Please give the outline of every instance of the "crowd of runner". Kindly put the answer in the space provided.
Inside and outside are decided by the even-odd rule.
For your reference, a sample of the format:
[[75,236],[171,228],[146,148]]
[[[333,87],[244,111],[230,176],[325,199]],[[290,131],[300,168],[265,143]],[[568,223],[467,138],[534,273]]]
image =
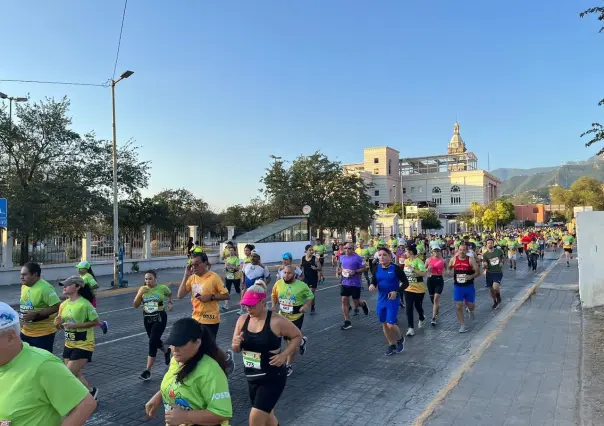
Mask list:
[[[190,296],[192,317],[175,321],[166,340],[162,339],[174,301],[170,288],[157,282],[156,271],[148,271],[133,301],[133,307],[142,309],[142,326],[149,338],[146,365],[139,379],[149,381],[158,351],[162,352],[167,369],[157,393],[145,404],[146,415],[155,418],[163,405],[165,425],[228,425],[233,414],[228,379],[235,368],[234,352],[241,354],[252,407],[248,423],[253,426],[279,426],[275,407],[293,370],[296,356],[307,353],[308,339],[302,332],[305,315],[317,313],[317,288],[323,282],[327,245],[318,239],[315,244],[306,246],[299,265],[294,265],[292,253],[284,253],[273,287],[269,287],[273,277],[253,245],[247,244],[239,256],[236,246],[229,241],[222,254],[223,276],[211,270],[207,254],[191,245],[189,260],[176,295],[178,299]],[[526,259],[529,269],[535,272],[547,249],[563,249],[567,267],[572,257],[576,238],[566,231],[554,228],[508,230],[493,233],[454,235],[422,235],[411,238],[392,235],[387,240],[378,235],[367,241],[332,241],[331,265],[340,283],[340,298],[344,331],[352,328],[351,317],[371,312],[367,301],[361,298],[364,281],[368,290],[377,293],[376,313],[387,342],[386,356],[404,352],[405,339],[424,327],[427,319],[423,303],[427,291],[431,302],[431,326],[437,327],[442,293],[449,276],[453,281],[453,294],[460,334],[469,331],[465,320],[473,321],[476,298],[475,279],[483,273],[495,311],[502,304],[501,287],[506,266],[513,271],[521,259]],[[90,264],[83,262],[76,266],[79,274],[60,281],[64,295],[59,296],[52,285],[41,278],[41,266],[30,262],[21,269],[22,287],[19,314],[4,302],[0,304],[0,422],[11,426],[32,425],[83,425],[95,409],[99,391],[84,378],[83,370],[94,354],[96,326],[107,334],[108,324],[98,318],[94,290],[98,287]],[[215,344],[223,312],[228,309],[233,288],[239,297],[239,310],[230,348],[222,349]],[[57,329],[64,333],[63,364],[52,353]],[[398,314],[404,308],[407,324],[406,333],[400,329]]]

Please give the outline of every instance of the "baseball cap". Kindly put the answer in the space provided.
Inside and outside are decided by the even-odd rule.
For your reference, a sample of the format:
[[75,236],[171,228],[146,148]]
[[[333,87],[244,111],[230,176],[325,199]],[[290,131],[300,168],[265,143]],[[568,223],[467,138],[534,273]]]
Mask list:
[[90,269],[91,267],[89,262],[85,261],[81,261],[81,262],[74,266],[78,269]]
[[19,323],[19,318],[17,312],[10,306],[4,302],[0,302],[0,330],[8,328],[14,325]]
[[76,284],[82,287],[85,285],[85,284],[82,278],[78,276],[71,276],[67,278],[59,281],[59,285],[62,286],[67,286],[76,285]]
[[260,257],[260,253],[258,251],[254,250],[251,251],[251,256],[254,257],[252,256],[256,256]]
[[289,252],[285,252],[287,253],[284,253],[282,257],[283,259],[287,259],[292,260],[293,258],[292,254]]
[[189,342],[202,338],[203,332],[202,327],[198,322],[191,318],[182,318],[175,322],[172,327],[169,337],[164,343],[167,345],[179,347],[186,345]]

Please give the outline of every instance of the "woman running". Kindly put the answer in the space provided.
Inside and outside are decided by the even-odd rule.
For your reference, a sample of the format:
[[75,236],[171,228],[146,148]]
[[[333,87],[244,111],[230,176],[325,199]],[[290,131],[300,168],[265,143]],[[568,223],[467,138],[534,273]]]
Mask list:
[[[300,267],[303,272],[303,280],[311,290],[313,294],[315,294],[318,286],[319,280],[323,279],[322,266],[313,253],[313,248],[310,244],[305,246],[305,255],[302,257]],[[310,314],[315,315],[315,297],[312,302],[311,310]]]
[[414,325],[414,308],[418,313],[419,319],[418,328],[423,328],[425,319],[423,307],[423,301],[426,289],[424,285],[423,278],[426,274],[426,270],[423,261],[418,258],[418,252],[416,246],[408,246],[406,249],[407,258],[404,263],[404,271],[408,279],[409,285],[405,290],[405,301],[408,326],[407,336],[415,336]]
[[393,259],[392,254],[388,248],[384,247],[379,247],[378,252],[379,262],[376,266],[372,277],[372,281],[368,291],[378,291],[378,299],[376,309],[384,334],[389,345],[385,353],[386,357],[394,354],[403,352],[404,348],[404,338],[397,324],[397,319],[400,302],[400,296],[409,284],[408,280],[403,270],[397,265],[393,264]]
[[221,425],[224,421],[227,425],[232,415],[232,404],[225,370],[227,363],[226,354],[218,348],[208,328],[204,327],[192,318],[184,318],[174,322],[170,335],[164,344],[170,345],[173,356],[168,370],[163,378],[160,390],[145,404],[145,411],[148,416],[155,419],[159,407],[163,404],[165,412],[164,425]]
[[55,326],[65,331],[65,344],[63,354],[63,358],[66,366],[86,387],[95,400],[98,398],[98,389],[89,385],[82,373],[84,366],[91,361],[95,345],[94,327],[98,324],[98,315],[92,303],[93,297],[91,288],[78,276],[72,276],[59,283],[63,288],[63,294],[69,298],[61,303],[57,316],[54,322]]
[[431,323],[433,326],[437,326],[437,321],[439,310],[439,301],[444,288],[444,283],[443,272],[445,268],[445,262],[441,255],[440,249],[435,247],[432,251],[432,255],[425,263],[425,267],[429,275],[427,279],[427,284],[428,290],[433,307],[433,311]]
[[[96,289],[98,288],[98,284],[95,276],[91,266],[88,261],[81,261],[76,267],[80,276],[86,285],[90,287],[93,297],[91,302],[94,308],[96,308]],[[99,319],[97,324],[105,335],[108,331],[108,325],[107,321],[100,321]]]
[[[239,317],[233,334],[232,349],[236,352],[242,353],[252,407],[249,417],[249,426],[278,426],[279,423],[275,415],[275,407],[285,387],[287,377],[285,364],[288,357],[296,351],[302,342],[301,332],[292,322],[280,315],[274,315],[266,308],[266,284],[262,281],[258,281],[246,291],[241,304],[247,308],[248,313]],[[281,352],[281,344],[284,337],[290,339],[285,349]]]
[[144,327],[149,338],[149,347],[146,368],[138,378],[145,381],[150,380],[151,374],[150,370],[154,365],[158,349],[164,353],[166,366],[170,364],[170,349],[163,344],[161,338],[167,324],[167,316],[165,308],[165,299],[168,298],[167,308],[170,312],[173,306],[172,301],[172,293],[168,286],[162,284],[158,285],[156,280],[157,276],[156,271],[150,270],[145,273],[145,285],[141,286],[133,302],[133,307],[136,308],[143,306],[143,317]]

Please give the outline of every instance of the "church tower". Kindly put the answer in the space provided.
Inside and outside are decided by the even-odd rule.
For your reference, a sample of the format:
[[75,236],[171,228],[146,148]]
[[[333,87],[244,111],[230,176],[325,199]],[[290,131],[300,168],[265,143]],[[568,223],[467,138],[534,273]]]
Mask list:
[[465,144],[460,134],[460,128],[459,124],[455,121],[454,128],[454,133],[448,145],[448,154],[461,154],[467,151]]

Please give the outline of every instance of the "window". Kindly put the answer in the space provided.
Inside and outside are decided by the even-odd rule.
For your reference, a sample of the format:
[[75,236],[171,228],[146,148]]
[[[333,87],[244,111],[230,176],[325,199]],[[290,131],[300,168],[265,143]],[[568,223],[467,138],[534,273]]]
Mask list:
[[379,190],[374,190],[374,196],[379,196],[380,195]]
[[379,207],[380,206],[379,201],[375,201],[374,203],[375,207]]
[[442,203],[442,198],[440,197],[433,197],[432,200],[432,202],[438,205],[441,205]]
[[379,158],[374,158],[374,164],[379,164]]
[[414,193],[414,189],[416,188],[412,187],[410,189],[410,193]]
[[456,185],[453,185],[451,188],[451,192],[461,192],[460,189],[460,187]]
[[432,189],[432,193],[438,194],[436,193],[441,193],[441,191],[440,187],[435,187]]
[[451,204],[461,204],[461,197],[457,196],[453,196],[455,197],[451,197]]
[[262,243],[271,242],[305,241],[308,240],[308,224],[306,218],[303,221],[290,227],[268,236],[258,242]]
[[388,175],[391,175],[391,159],[389,159],[388,162]]
[[403,188],[403,194],[406,194],[407,193],[406,188]]
[[379,173],[379,168],[375,168],[373,171],[375,175],[378,175]]

